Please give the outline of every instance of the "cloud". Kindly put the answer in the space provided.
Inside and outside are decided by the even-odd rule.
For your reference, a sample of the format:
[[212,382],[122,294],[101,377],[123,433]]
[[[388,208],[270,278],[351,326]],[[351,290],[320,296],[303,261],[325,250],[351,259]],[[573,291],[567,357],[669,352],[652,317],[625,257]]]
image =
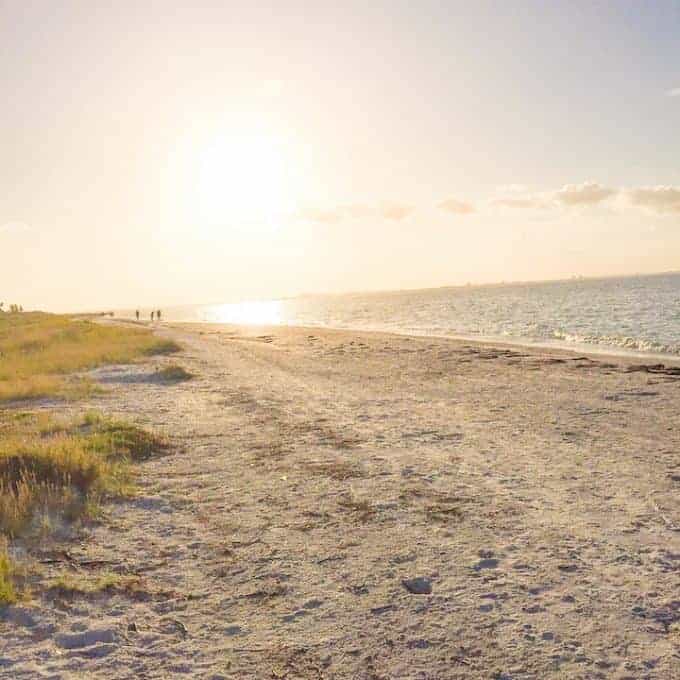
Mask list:
[[462,215],[466,215],[475,212],[475,207],[470,203],[453,198],[448,198],[438,204],[439,209],[453,214]]
[[351,204],[343,206],[343,210],[348,219],[357,219],[369,217],[375,214],[375,210],[372,206],[365,204]]
[[608,188],[597,183],[589,182],[577,185],[573,184],[564,186],[555,193],[555,200],[564,205],[571,206],[598,204],[617,193],[615,189]]
[[10,221],[0,225],[0,234],[21,234],[26,233],[31,231],[29,226],[23,222],[17,221]]
[[543,197],[537,196],[526,196],[528,197],[516,198],[501,198],[492,200],[491,203],[494,206],[515,209],[543,209],[549,207],[549,203]]
[[306,208],[299,211],[296,216],[300,219],[304,221],[326,224],[335,224],[344,219],[344,212],[339,208],[326,209]]
[[[568,210],[581,207],[590,208],[604,204],[619,209],[623,206],[643,208],[664,214],[680,214],[680,186],[663,186],[620,188],[606,186],[596,182],[586,182],[578,184],[567,184],[558,189],[531,192],[521,185],[505,185],[503,193],[492,196],[483,204],[476,205],[470,202],[453,197],[446,198],[436,204],[437,209],[449,214],[463,216],[486,211],[488,207],[512,211],[545,211],[544,215],[549,216],[551,211]],[[309,207],[295,214],[295,219],[329,225],[362,220],[386,220],[396,222],[404,220],[417,211],[417,206],[395,201],[384,201],[379,203],[361,203],[343,204],[321,208]]]
[[680,214],[680,187],[668,186],[658,186],[654,187],[649,187],[633,188],[626,191],[629,200],[633,205],[650,209],[660,213],[665,213]]
[[397,203],[384,202],[381,206],[380,211],[382,217],[388,220],[399,221],[404,219],[411,215],[415,209],[414,206]]
[[670,97],[680,97],[680,87],[676,88],[666,91],[666,95]]
[[560,189],[546,192],[522,194],[518,191],[513,191],[510,195],[490,200],[491,205],[502,208],[530,210],[580,206],[590,206],[599,204],[617,193],[616,189],[609,188],[594,182],[587,182],[580,184],[571,184],[565,185]]

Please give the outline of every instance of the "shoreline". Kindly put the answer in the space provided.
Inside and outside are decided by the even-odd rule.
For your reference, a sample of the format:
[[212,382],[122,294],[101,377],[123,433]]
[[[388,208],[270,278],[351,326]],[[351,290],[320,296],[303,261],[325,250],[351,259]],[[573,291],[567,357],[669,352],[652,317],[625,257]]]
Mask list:
[[[171,321],[161,321],[158,326],[185,328],[195,326],[199,328],[204,326],[231,329],[250,329],[254,332],[271,332],[277,329],[289,328],[312,332],[335,332],[365,334],[393,337],[406,337],[416,339],[433,339],[472,344],[485,347],[520,348],[541,352],[551,352],[559,354],[582,355],[613,361],[630,361],[636,364],[659,362],[667,363],[672,366],[680,366],[680,356],[630,350],[613,351],[614,347],[583,344],[576,346],[572,346],[555,343],[517,339],[496,338],[489,336],[475,336],[402,332],[392,330],[336,327],[298,324],[242,324],[206,321]],[[149,322],[119,319],[149,326]]]

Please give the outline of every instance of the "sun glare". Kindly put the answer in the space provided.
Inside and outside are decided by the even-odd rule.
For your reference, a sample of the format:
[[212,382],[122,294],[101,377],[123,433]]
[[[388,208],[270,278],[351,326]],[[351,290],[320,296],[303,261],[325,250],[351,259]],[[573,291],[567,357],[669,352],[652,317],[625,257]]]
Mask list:
[[280,300],[263,300],[219,305],[209,307],[205,313],[205,320],[215,323],[225,323],[255,325],[279,325],[284,322],[283,305]]
[[279,141],[265,134],[245,135],[224,136],[214,140],[200,153],[197,173],[195,209],[202,224],[212,228],[225,228],[267,231],[278,228],[286,208],[286,174],[283,150]]

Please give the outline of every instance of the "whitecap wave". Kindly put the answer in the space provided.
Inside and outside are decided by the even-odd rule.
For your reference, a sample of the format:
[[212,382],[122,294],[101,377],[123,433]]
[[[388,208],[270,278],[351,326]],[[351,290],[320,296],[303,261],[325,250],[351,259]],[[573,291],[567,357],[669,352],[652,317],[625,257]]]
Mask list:
[[605,346],[633,352],[674,355],[680,355],[680,345],[656,342],[650,339],[627,336],[602,335],[570,333],[562,330],[554,330],[553,337],[557,340],[570,344],[585,345],[592,345]]

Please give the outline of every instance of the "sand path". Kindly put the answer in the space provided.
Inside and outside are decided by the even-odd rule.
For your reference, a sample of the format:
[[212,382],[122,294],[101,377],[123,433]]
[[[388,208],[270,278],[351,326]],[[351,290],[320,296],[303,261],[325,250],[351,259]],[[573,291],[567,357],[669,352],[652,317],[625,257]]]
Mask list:
[[[132,500],[107,506],[101,523],[83,531],[67,556],[52,546],[39,555],[47,579],[65,568],[84,574],[103,569],[140,576],[143,587],[138,592],[54,600],[39,595],[31,605],[11,608],[0,625],[0,677],[203,678],[680,678],[680,378],[671,371],[630,370],[630,362],[518,348],[492,348],[451,340],[307,329],[253,329],[177,326],[158,331],[181,341],[187,348],[176,360],[198,377],[176,385],[159,384],[153,374],[160,363],[100,370],[94,374],[110,390],[85,405],[128,417],[169,434],[174,451],[141,466],[141,493]],[[431,588],[429,595],[409,592],[402,581],[421,578],[410,586]]]

